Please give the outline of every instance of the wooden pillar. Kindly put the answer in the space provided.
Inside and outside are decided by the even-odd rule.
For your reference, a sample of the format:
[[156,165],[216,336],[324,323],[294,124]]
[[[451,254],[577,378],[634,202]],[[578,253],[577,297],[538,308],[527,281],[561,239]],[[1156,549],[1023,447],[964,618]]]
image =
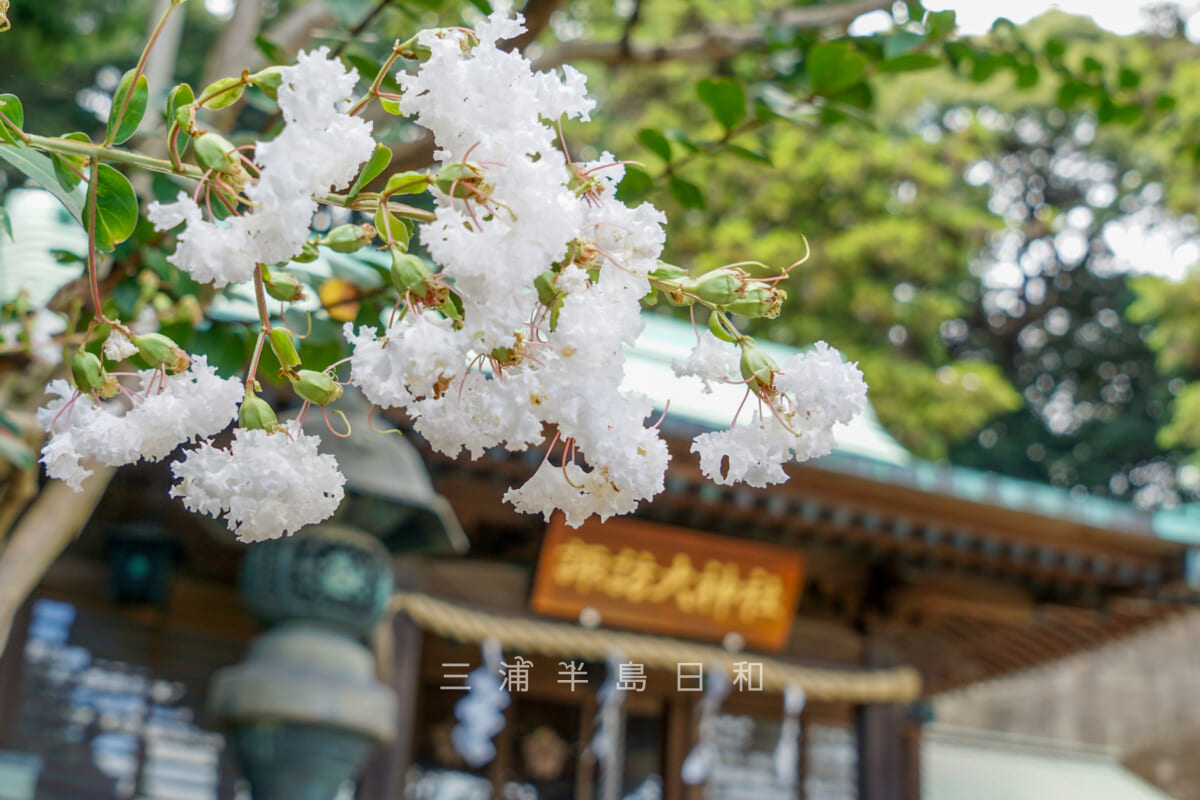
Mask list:
[[415,745],[415,720],[419,698],[423,632],[406,614],[399,613],[393,618],[394,654],[393,668],[390,683],[397,696],[397,735],[395,740],[381,747],[368,764],[356,797],[360,800],[393,800],[404,796],[405,778],[413,756]]
[[859,800],[907,800],[904,749],[904,721],[903,708],[895,704],[875,704],[857,707],[856,722],[858,746],[858,770]]
[[[856,724],[858,744],[858,770],[859,800],[919,800],[919,724],[911,719],[903,705],[892,703],[859,706],[856,710]],[[874,667],[889,667],[899,664],[898,654],[882,640],[868,636],[864,649],[864,665]]]
[[24,653],[33,599],[29,598],[18,610],[12,624],[4,651],[0,655],[0,747],[12,747],[16,744],[12,739],[20,703],[19,690],[24,658]]

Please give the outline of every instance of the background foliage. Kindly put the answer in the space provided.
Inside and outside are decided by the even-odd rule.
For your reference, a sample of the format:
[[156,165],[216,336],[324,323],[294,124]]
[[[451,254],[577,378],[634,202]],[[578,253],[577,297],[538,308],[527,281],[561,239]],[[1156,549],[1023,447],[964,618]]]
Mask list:
[[[848,13],[816,25],[812,14],[838,5],[662,0],[531,2],[526,9],[538,36],[521,44],[535,61],[551,67],[566,57],[584,69],[600,102],[599,124],[563,133],[576,160],[594,158],[602,148],[637,161],[621,189],[626,199],[649,198],[670,214],[669,259],[695,272],[752,257],[781,268],[811,247],[812,258],[796,269],[781,317],[755,331],[798,345],[825,338],[862,364],[880,421],[913,452],[1094,493],[1130,498],[1146,507],[1193,498],[1200,480],[1200,277],[1164,278],[1130,272],[1129,247],[1114,248],[1114,231],[1194,238],[1200,96],[1191,90],[1200,67],[1173,11],[1160,10],[1147,34],[1120,38],[1078,19],[1051,13],[1019,29],[1003,22],[978,41],[956,36],[952,13],[928,14],[917,2],[897,5],[889,31],[848,37]],[[23,98],[26,131],[102,133],[104,101],[137,54],[151,4],[72,0],[57,4],[16,3],[0,55],[1,90]],[[329,0],[303,40],[285,41],[287,24],[320,3],[255,2],[261,35],[255,44],[243,36],[240,54],[246,66],[288,59],[288,51],[315,43],[335,47],[369,79],[392,45],[423,26],[477,20],[484,2]],[[144,224],[114,253],[113,310],[126,320],[151,305],[163,319],[165,332],[232,371],[247,357],[254,338],[248,325],[226,316],[163,258],[163,241]],[[338,356],[341,319],[372,320],[390,302],[377,264],[334,255],[335,280],[312,280],[325,309],[314,316],[302,355],[326,362]],[[219,3],[193,1],[176,62],[176,79],[202,86],[221,47],[234,38]],[[269,104],[251,89],[246,103],[209,121],[240,144],[277,124]],[[395,168],[419,168],[429,156],[418,129],[379,113],[376,136],[396,152]],[[174,194],[169,181],[138,186],[143,196]],[[79,294],[68,285],[54,302],[66,312]],[[325,228],[346,220],[326,213],[316,222]]]

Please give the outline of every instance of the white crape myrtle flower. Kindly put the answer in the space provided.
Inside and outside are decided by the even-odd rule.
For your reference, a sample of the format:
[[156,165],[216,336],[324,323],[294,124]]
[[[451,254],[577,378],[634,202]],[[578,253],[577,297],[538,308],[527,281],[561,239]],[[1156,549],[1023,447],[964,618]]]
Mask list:
[[776,410],[755,411],[749,424],[734,425],[730,430],[701,434],[695,438],[691,450],[700,456],[702,473],[717,483],[727,486],[741,481],[760,488],[769,484],[785,482],[788,478],[781,465],[792,460],[801,461],[826,455],[834,448],[833,425],[849,422],[865,408],[867,388],[857,365],[843,361],[839,353],[824,342],[818,342],[811,351],[797,354],[788,359],[775,374]]
[[47,387],[47,393],[58,397],[37,411],[37,420],[51,435],[42,450],[42,460],[50,477],[62,479],[75,491],[81,491],[81,481],[93,473],[87,465],[93,462],[115,467],[134,463],[141,459],[158,462],[181,444],[218,433],[234,419],[244,391],[240,380],[220,378],[203,356],[194,356],[188,371],[167,377],[157,370],[146,370],[138,373],[139,386],[125,394],[125,399],[102,403],[79,393],[65,380],[53,380]]
[[700,333],[698,342],[686,359],[676,360],[672,364],[676,374],[681,377],[692,376],[700,378],[704,384],[704,393],[712,393],[711,383],[735,382],[740,381],[739,368],[740,355],[737,348],[717,338],[711,331],[705,330]]
[[183,191],[172,204],[150,203],[146,214],[159,231],[186,224],[178,237],[176,251],[168,260],[197,280],[218,287],[251,279],[256,264],[284,262],[299,253],[308,237],[317,197],[348,184],[375,149],[370,123],[345,113],[345,107],[357,80],[357,72],[346,68],[324,48],[311,53],[300,53],[296,65],[283,69],[277,101],[286,126],[274,140],[256,143],[254,159],[260,176],[244,189],[252,210],[220,222],[205,220],[201,207]]
[[293,420],[284,430],[273,433],[262,430],[236,429],[229,449],[220,449],[205,441],[188,453],[183,461],[172,464],[172,472],[179,482],[171,489],[170,496],[180,498],[189,510],[217,517],[224,514],[229,528],[240,541],[260,541],[279,537],[330,517],[343,499],[345,478],[339,470],[335,456],[318,453],[319,437],[303,433],[298,421]]
[[463,371],[465,366],[461,337],[456,335],[449,320],[432,312],[408,314],[390,326],[382,338],[377,338],[375,328],[364,326],[355,335],[352,323],[346,323],[342,332],[354,350],[351,362],[351,382],[362,389],[370,402],[384,408],[405,407],[417,397],[439,396],[447,390],[454,376]]
[[514,331],[527,322],[535,299],[531,281],[566,254],[569,242],[579,235],[584,209],[568,186],[571,176],[553,124],[563,116],[585,119],[595,102],[586,95],[583,75],[568,67],[562,76],[534,72],[524,55],[499,49],[496,41],[518,35],[524,29],[519,17],[511,18],[508,8],[500,8],[475,29],[476,44],[464,47],[470,40],[462,31],[426,31],[419,36],[420,43],[430,48],[430,58],[415,72],[397,76],[404,93],[399,108],[433,133],[438,149],[436,156],[444,165],[467,161],[478,166],[478,195],[458,199],[436,189],[435,220],[421,226],[421,240],[453,282],[464,303],[464,334],[483,351],[512,344]]
[[105,358],[114,362],[119,362],[131,357],[138,352],[137,346],[119,329],[113,327],[102,348],[102,352]]
[[[574,527],[590,517],[629,513],[662,490],[670,453],[651,419],[652,403],[643,396],[621,392],[626,352],[645,326],[639,309],[665,244],[665,215],[649,203],[630,208],[614,197],[625,168],[607,153],[589,164],[570,163],[559,146],[555,123],[564,116],[586,120],[593,105],[578,71],[534,74],[523,55],[498,49],[497,42],[517,36],[525,29],[505,6],[479,25],[474,36],[461,30],[428,31],[418,39],[431,53],[415,72],[399,74],[401,110],[434,134],[440,165],[433,171],[434,219],[419,228],[421,240],[461,303],[463,319],[452,322],[410,301],[406,316],[379,336],[374,328],[344,329],[353,350],[351,379],[374,404],[404,408],[433,449],[453,457],[465,449],[476,459],[493,446],[518,451],[543,443],[551,427],[556,433],[543,464],[527,482],[504,495],[519,511],[546,516],[560,508]],[[781,464],[830,449],[832,426],[865,398],[835,352],[821,349],[784,367],[774,397],[782,424],[772,412],[754,417],[753,423],[696,439],[704,468],[721,482],[747,480],[758,485],[785,479]],[[708,332],[678,370],[711,381],[739,381],[739,358]]]

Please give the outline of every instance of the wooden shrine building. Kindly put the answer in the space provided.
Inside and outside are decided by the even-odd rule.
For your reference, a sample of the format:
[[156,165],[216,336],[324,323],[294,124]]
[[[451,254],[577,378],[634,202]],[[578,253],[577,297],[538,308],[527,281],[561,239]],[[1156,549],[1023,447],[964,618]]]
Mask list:
[[[633,517],[573,529],[515,513],[500,500],[505,489],[533,474],[543,453],[491,453],[476,463],[431,455],[416,436],[408,437],[462,529],[448,532],[421,542],[392,534],[421,527],[398,497],[374,490],[353,492],[338,523],[377,533],[392,552],[396,586],[387,623],[371,638],[381,678],[397,692],[396,738],[375,753],[360,781],[340,796],[373,800],[453,798],[625,798],[681,800],[784,797],[808,800],[915,800],[919,795],[918,752],[931,697],[948,690],[1019,671],[1113,639],[1185,612],[1196,600],[1187,571],[1195,522],[1189,509],[1147,515],[1127,506],[991,475],[919,462],[900,448],[870,419],[841,432],[834,455],[789,469],[789,483],[763,490],[716,486],[702,477],[687,445],[693,433],[726,425],[739,397],[705,394],[672,376],[669,362],[687,351],[691,327],[653,317],[629,364],[630,387],[674,396],[663,430],[674,454],[665,492]],[[229,800],[248,796],[223,736],[207,715],[207,691],[213,671],[239,660],[258,628],[242,606],[236,578],[244,552],[219,524],[211,525],[167,499],[168,472],[158,466],[122,470],[81,537],[53,567],[23,611],[0,663],[0,798],[52,800]],[[528,685],[512,694],[491,762],[473,769],[455,751],[453,728],[463,675],[482,664],[481,643],[497,638],[507,661],[528,660]],[[684,691],[681,663],[734,672],[737,664],[760,664],[761,691],[735,687],[706,725],[714,751],[704,783],[685,784],[681,767],[697,743],[701,692]],[[606,775],[592,748],[605,660],[611,653],[642,667],[640,690],[625,692],[617,773]],[[790,787],[777,782],[773,754],[781,734],[785,688],[805,691],[798,781]],[[580,664],[584,677],[566,684],[567,664]]]

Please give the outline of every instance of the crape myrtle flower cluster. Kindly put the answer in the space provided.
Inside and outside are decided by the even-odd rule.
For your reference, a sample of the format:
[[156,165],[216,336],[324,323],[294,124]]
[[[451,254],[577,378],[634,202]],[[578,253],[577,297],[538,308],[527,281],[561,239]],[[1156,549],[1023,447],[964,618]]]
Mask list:
[[[400,297],[385,326],[345,326],[350,382],[378,407],[403,409],[434,449],[453,457],[466,449],[475,459],[491,448],[546,447],[545,459],[530,479],[504,496],[518,511],[546,516],[561,509],[570,525],[630,512],[663,489],[669,455],[646,396],[621,390],[625,351],[642,332],[641,303],[656,296],[711,315],[693,353],[675,366],[679,374],[746,386],[746,400],[729,430],[698,436],[692,446],[706,475],[721,483],[746,482],[757,487],[787,479],[781,465],[829,452],[833,427],[862,411],[867,391],[860,372],[824,343],[777,366],[729,318],[778,315],[788,269],[772,278],[753,278],[743,265],[730,265],[697,277],[661,261],[667,217],[647,202],[631,208],[615,197],[625,166],[608,153],[587,164],[571,160],[559,127],[563,118],[586,121],[593,106],[582,74],[567,65],[560,74],[534,72],[527,58],[497,46],[524,31],[521,19],[502,7],[473,29],[432,29],[395,48],[395,54],[419,63],[400,73],[392,108],[432,132],[437,163],[428,171],[391,175],[377,199],[375,222],[320,241],[350,252],[379,238],[392,257],[391,280]],[[344,480],[335,462],[297,422],[281,426],[269,405],[255,394],[257,354],[270,345],[299,397],[323,410],[342,394],[336,364],[306,370],[288,330],[272,327],[263,290],[284,301],[271,268],[311,252],[310,222],[320,200],[349,185],[375,150],[370,124],[354,115],[366,103],[350,104],[358,76],[321,49],[269,75],[285,125],[275,139],[254,144],[252,158],[216,136],[195,130],[195,156],[207,172],[193,194],[149,207],[149,219],[161,230],[177,229],[173,265],[213,287],[254,280],[263,330],[245,383],[217,378],[202,358],[164,349],[165,337],[147,338],[114,326],[101,354],[112,363],[137,353],[155,368],[142,373],[109,373],[100,359],[81,349],[73,363],[74,386],[51,384],[57,399],[40,412],[51,437],[42,453],[48,472],[78,488],[91,460],[113,466],[166,456],[180,443],[200,442],[172,467],[178,482],[171,492],[194,511],[221,517],[241,539],[273,538],[329,517],[342,499]],[[423,216],[417,232],[434,265],[408,252],[410,228],[391,211],[390,195],[430,191],[436,208]],[[206,441],[236,417],[239,424],[226,448]],[[236,210],[222,220],[212,214],[211,197]]]

